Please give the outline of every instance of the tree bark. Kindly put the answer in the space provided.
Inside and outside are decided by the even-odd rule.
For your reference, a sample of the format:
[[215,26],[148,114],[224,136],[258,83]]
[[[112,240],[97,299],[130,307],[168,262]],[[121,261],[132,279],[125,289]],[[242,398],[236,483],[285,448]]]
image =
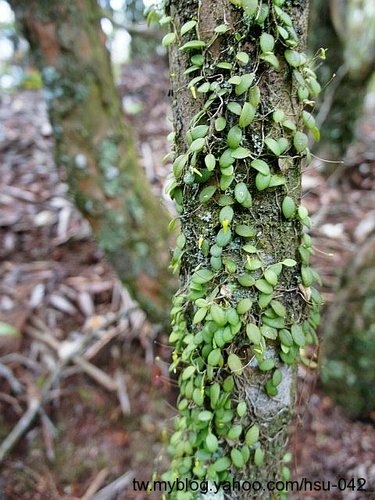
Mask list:
[[[288,473],[283,465],[289,423],[293,413],[296,382],[294,363],[298,357],[298,341],[280,353],[280,331],[302,332],[307,338],[311,333],[306,317],[311,282],[300,277],[298,263],[304,268],[308,260],[300,216],[285,210],[287,203],[299,206],[301,169],[304,153],[296,143],[303,105],[297,97],[297,83],[283,55],[286,47],[279,39],[275,46],[265,43],[264,32],[278,39],[275,19],[285,13],[293,23],[299,47],[304,46],[307,28],[308,1],[286,1],[282,13],[273,5],[281,2],[266,2],[270,12],[259,22],[260,11],[249,17],[226,0],[169,0],[168,7],[177,41],[170,51],[176,145],[174,171],[176,179],[170,190],[181,213],[182,233],[178,240],[181,287],[174,301],[172,342],[176,345],[171,369],[181,368],[179,414],[170,448],[173,459],[170,473],[166,478],[186,477],[192,479],[258,481],[265,487],[267,481],[286,478]],[[228,498],[260,498],[259,492],[240,491],[220,492]],[[248,101],[256,110],[254,119],[246,125],[241,112]],[[252,74],[252,82],[243,93],[235,77]],[[205,42],[203,49],[190,50],[183,46],[195,39]],[[181,28],[195,19],[198,27],[181,36]],[[271,138],[288,140],[282,152],[277,150]],[[275,184],[261,185],[267,169]],[[278,309],[281,303],[281,319],[276,319],[269,307]],[[227,25],[225,34],[215,35],[215,27]],[[230,166],[224,165],[223,156],[234,153]],[[247,433],[255,432],[259,431],[259,439],[247,446],[252,440]],[[246,202],[241,193],[244,184],[252,201]],[[276,494],[263,490],[261,498],[274,498]],[[219,116],[226,119],[223,128],[214,123]],[[281,376],[282,382],[273,388],[271,379]],[[272,64],[267,61],[266,52],[277,58]],[[238,136],[240,127],[243,137],[236,141],[229,133]],[[198,65],[191,74],[184,71],[194,64]],[[194,141],[202,132],[205,143]],[[234,382],[233,394],[224,388]],[[200,75],[204,78],[192,84],[191,79]],[[206,134],[195,127],[207,125]],[[216,65],[223,61],[231,65],[224,68]],[[212,393],[220,391],[218,402]],[[284,114],[274,115],[274,110],[282,110]],[[296,127],[284,121],[291,119]]]
[[70,191],[78,207],[90,223],[96,239],[121,280],[148,315],[151,320],[166,324],[171,296],[175,288],[175,280],[168,271],[169,257],[167,247],[170,236],[167,231],[168,217],[161,203],[153,195],[147,180],[138,163],[132,132],[124,120],[120,100],[114,84],[108,51],[105,46],[105,39],[100,27],[100,10],[95,0],[60,1],[10,0],[20,24],[30,44],[42,73],[50,116],[56,142],[56,162],[66,167]]

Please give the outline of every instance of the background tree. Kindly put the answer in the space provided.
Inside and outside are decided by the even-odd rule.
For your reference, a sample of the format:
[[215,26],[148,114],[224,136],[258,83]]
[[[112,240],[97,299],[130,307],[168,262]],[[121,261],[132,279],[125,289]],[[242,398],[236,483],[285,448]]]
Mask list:
[[324,339],[320,361],[321,367],[321,378],[325,390],[350,416],[366,418],[375,410],[375,396],[374,392],[375,378],[375,262],[374,254],[375,238],[373,234],[363,247],[356,252],[342,277],[339,288],[336,292],[335,299],[326,314],[324,325]]
[[320,82],[324,88],[321,98],[321,105],[318,120],[321,124],[322,140],[319,147],[323,156],[336,160],[342,160],[354,137],[357,121],[361,114],[364,100],[370,80],[375,70],[375,7],[372,0],[351,0],[344,2],[337,0],[312,0],[309,33],[309,48],[314,53],[322,47],[327,49],[326,59],[319,69],[318,73]]
[[125,123],[120,100],[114,84],[108,52],[105,46],[105,38],[100,27],[101,12],[96,0],[86,0],[82,2],[10,0],[11,5],[27,39],[43,76],[50,118],[53,128],[56,144],[56,162],[66,168],[70,190],[78,207],[88,220],[100,246],[115,269],[119,277],[152,320],[165,323],[174,284],[174,280],[168,270],[168,218],[162,205],[153,195],[147,180],[138,163],[134,140],[129,126]]
[[[261,481],[289,477],[289,471],[283,464],[288,424],[293,413],[296,380],[294,367],[299,357],[299,349],[314,338],[313,328],[318,321],[318,314],[309,317],[308,305],[320,303],[319,295],[310,288],[316,276],[309,266],[311,240],[302,227],[311,225],[306,209],[299,205],[301,168],[308,154],[305,125],[317,134],[313,116],[303,107],[310,109],[319,90],[313,69],[314,63],[303,54],[307,28],[308,2],[228,0],[218,2],[213,0],[195,1],[169,0],[168,15],[161,23],[171,22],[172,31],[164,37],[164,44],[171,45],[170,65],[174,94],[173,107],[176,138],[174,176],[170,189],[181,215],[182,231],[178,240],[173,263],[180,268],[181,287],[174,300],[172,341],[175,345],[172,369],[182,369],[179,379],[180,393],[175,431],[169,447],[173,458],[168,478],[182,477],[225,481],[233,477]],[[242,491],[237,494],[239,498],[254,498]],[[191,498],[187,492],[177,498]],[[237,498],[233,491],[229,498]]]

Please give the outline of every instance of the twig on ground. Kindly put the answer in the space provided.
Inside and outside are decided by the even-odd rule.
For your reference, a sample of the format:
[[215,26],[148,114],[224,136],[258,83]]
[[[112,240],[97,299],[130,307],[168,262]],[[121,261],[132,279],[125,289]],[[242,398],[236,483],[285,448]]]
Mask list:
[[123,415],[131,415],[131,407],[129,398],[127,390],[126,381],[124,373],[118,369],[115,374],[115,378],[117,385],[117,391],[118,397]]
[[2,462],[7,455],[30,426],[40,409],[49,391],[57,380],[65,363],[60,363],[54,372],[50,374],[43,386],[39,396],[32,396],[30,399],[28,408],[12,430],[0,445],[0,462]]
[[134,477],[133,471],[129,471],[108,485],[106,486],[93,496],[91,500],[111,500],[113,499],[126,488],[128,487]]
[[97,475],[85,493],[81,498],[80,500],[92,500],[93,495],[100,489],[108,475],[109,471],[109,469],[107,468],[103,468]]
[[4,377],[6,379],[10,386],[12,391],[16,394],[20,394],[24,392],[24,388],[22,385],[13,374],[13,373],[10,368],[1,363],[0,364],[0,376]]

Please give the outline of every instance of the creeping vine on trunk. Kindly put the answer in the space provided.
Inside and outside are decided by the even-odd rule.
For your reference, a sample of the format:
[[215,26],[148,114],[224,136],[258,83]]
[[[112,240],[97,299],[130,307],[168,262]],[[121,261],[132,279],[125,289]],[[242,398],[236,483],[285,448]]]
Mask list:
[[[170,0],[161,24],[170,23],[172,30],[164,37],[163,44],[170,47],[171,77],[174,93],[175,157],[169,191],[177,206],[181,228],[171,265],[180,272],[181,286],[173,301],[171,342],[174,346],[172,371],[179,371],[178,415],[170,442],[171,466],[164,479],[172,482],[176,479],[221,482],[221,494],[231,498],[260,498],[258,492],[233,491],[233,481],[265,481],[290,478],[285,449],[287,430],[294,404],[296,365],[304,354],[306,344],[316,342],[315,329],[319,321],[320,294],[311,286],[319,278],[308,264],[313,249],[311,239],[306,230],[311,224],[306,208],[300,205],[300,186],[301,166],[310,162],[307,131],[320,138],[311,111],[320,89],[314,70],[315,61],[304,54],[308,1],[260,0]],[[169,498],[196,498],[198,494],[191,491],[173,492]],[[266,492],[262,498],[273,498],[276,494]]]

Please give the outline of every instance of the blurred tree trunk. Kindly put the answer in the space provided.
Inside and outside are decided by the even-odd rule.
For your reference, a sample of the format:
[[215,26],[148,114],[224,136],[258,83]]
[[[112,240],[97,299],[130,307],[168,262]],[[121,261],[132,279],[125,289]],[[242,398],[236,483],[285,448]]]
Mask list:
[[168,217],[160,201],[154,197],[147,180],[139,165],[132,132],[124,120],[120,99],[114,84],[108,51],[105,46],[105,39],[100,27],[100,10],[95,0],[9,0],[11,5],[26,36],[43,75],[50,117],[56,142],[56,162],[66,167],[69,186],[77,206],[89,221],[96,239],[121,280],[153,321],[166,323],[171,295],[175,287],[175,282],[168,270],[169,259],[168,248],[169,235],[167,231]]
[[375,235],[373,235],[365,245],[354,255],[341,280],[340,286],[328,311],[324,323],[324,338],[320,360],[321,366],[321,378],[324,388],[334,401],[340,404],[346,413],[353,417],[368,417],[370,413],[375,411],[375,260]]
[[[170,340],[176,344],[173,366],[183,365],[180,383],[179,416],[170,449],[173,458],[169,478],[184,477],[216,481],[234,477],[239,480],[266,482],[282,478],[283,461],[296,390],[295,364],[300,349],[291,340],[290,349],[284,345],[281,353],[277,330],[284,328],[282,335],[309,330],[306,304],[298,290],[302,280],[295,266],[301,263],[302,225],[294,209],[284,217],[280,206],[287,193],[292,207],[299,205],[302,156],[291,145],[295,131],[283,131],[276,120],[290,117],[297,125],[303,106],[296,96],[296,83],[283,55],[286,46],[276,44],[272,61],[278,68],[259,59],[260,50],[272,54],[273,45],[270,33],[277,37],[277,16],[283,17],[279,24],[293,22],[299,49],[304,48],[307,29],[308,1],[288,2],[283,6],[286,12],[271,4],[262,23],[248,19],[238,2],[209,0],[197,1],[169,0],[168,10],[176,37],[170,52],[176,144],[175,181],[171,191],[181,212],[182,234],[179,238],[181,288],[176,296],[172,312],[174,329]],[[227,498],[260,498],[259,493],[232,492]],[[276,320],[271,308],[276,307],[285,308],[285,317]],[[284,142],[282,160],[272,140]],[[234,380],[234,394],[224,387],[232,375]],[[283,378],[279,387],[273,386],[272,373]],[[246,429],[255,434],[260,430],[260,438],[245,438]],[[246,411],[237,416],[236,407],[240,402]],[[256,113],[247,122],[244,109]],[[263,492],[261,498],[274,498],[271,493]],[[277,108],[280,114],[272,121],[272,112]],[[280,264],[288,258],[295,259],[287,262],[292,268]],[[271,178],[282,180],[272,187]],[[244,89],[233,89],[243,81]],[[251,442],[250,452],[245,442]]]
[[[321,48],[327,49],[326,58],[318,72],[320,82],[325,90],[321,96],[321,106],[317,120],[321,127],[321,143],[314,149],[319,149],[319,154],[327,159],[340,161],[345,159],[345,153],[354,140],[357,122],[363,110],[363,105],[369,82],[375,70],[375,53],[374,44],[375,22],[375,10],[372,4],[373,0],[349,0],[345,2],[341,0],[312,0],[309,33],[309,45],[311,52],[315,53]],[[329,165],[328,172],[333,169]]]

